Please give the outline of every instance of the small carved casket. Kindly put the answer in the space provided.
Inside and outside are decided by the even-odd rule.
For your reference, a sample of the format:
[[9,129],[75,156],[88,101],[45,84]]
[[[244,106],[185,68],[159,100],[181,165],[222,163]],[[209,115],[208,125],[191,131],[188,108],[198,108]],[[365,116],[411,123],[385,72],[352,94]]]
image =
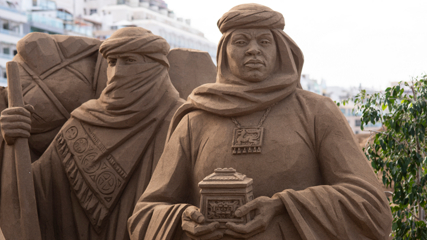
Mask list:
[[235,211],[241,206],[252,200],[253,200],[253,194],[252,187],[253,179],[247,177],[241,173],[237,173],[235,169],[231,168],[216,168],[213,173],[206,177],[198,184],[201,189],[200,209],[206,220],[206,224],[213,222],[219,222],[221,228],[225,228],[225,222],[244,223],[250,221],[250,214],[239,218],[234,215]]

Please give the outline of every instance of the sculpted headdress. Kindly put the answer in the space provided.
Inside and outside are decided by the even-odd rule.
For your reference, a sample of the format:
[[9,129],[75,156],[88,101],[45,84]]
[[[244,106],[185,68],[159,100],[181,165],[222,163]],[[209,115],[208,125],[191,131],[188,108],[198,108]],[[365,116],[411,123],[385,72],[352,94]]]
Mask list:
[[[183,116],[192,110],[199,109],[219,115],[227,117],[239,116],[262,110],[277,102],[282,100],[294,92],[297,87],[301,88],[300,83],[300,77],[304,60],[302,52],[294,41],[283,31],[285,24],[284,19],[282,14],[262,5],[256,4],[243,4],[235,7],[221,17],[218,22],[218,26],[223,35],[219,43],[217,51],[217,65],[218,69],[216,83],[203,85],[195,89],[188,98],[186,103],[178,110],[174,117],[170,130],[171,134]],[[254,28],[270,29],[275,39],[277,50],[277,70],[269,77],[265,80],[260,82],[249,82],[238,78],[230,72],[228,64],[226,60],[227,56],[226,48],[233,32],[237,29],[252,29]]]
[[103,42],[99,50],[106,59],[108,55],[130,53],[136,53],[144,56],[148,59],[153,60],[142,64],[123,66],[117,66],[114,73],[110,73],[115,76],[108,80],[106,87],[100,95],[99,99],[88,101],[72,112],[72,116],[93,125],[106,127],[119,128],[129,128],[140,122],[145,118],[151,118],[152,111],[160,104],[165,105],[166,99],[177,99],[178,93],[171,83],[168,73],[169,63],[166,56],[169,51],[169,44],[161,37],[153,34],[149,31],[145,29],[136,27],[126,27],[118,30],[108,39]]

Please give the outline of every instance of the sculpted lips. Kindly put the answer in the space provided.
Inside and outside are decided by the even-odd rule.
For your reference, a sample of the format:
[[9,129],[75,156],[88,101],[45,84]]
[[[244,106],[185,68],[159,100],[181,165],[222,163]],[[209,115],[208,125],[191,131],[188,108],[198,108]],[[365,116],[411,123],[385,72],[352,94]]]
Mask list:
[[243,64],[247,67],[254,68],[259,68],[263,66],[265,66],[265,65],[264,61],[257,59],[251,59],[247,61]]

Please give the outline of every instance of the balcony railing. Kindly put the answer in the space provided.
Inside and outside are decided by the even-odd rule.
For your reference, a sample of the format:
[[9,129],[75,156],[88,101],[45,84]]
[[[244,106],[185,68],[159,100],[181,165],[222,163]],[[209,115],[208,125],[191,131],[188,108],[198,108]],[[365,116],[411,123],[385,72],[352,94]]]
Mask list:
[[0,29],[0,33],[2,33],[8,35],[14,36],[22,38],[24,35],[25,34],[21,34],[21,33],[10,30],[5,29],[1,28]]
[[0,77],[0,86],[7,86],[7,79],[5,78]]
[[1,9],[12,12],[17,13],[22,15],[26,15],[27,14],[23,11],[22,11],[12,8],[5,6],[1,6],[0,4],[0,9]]
[[38,23],[50,26],[51,27],[62,29],[63,27],[63,21],[58,19],[52,18],[47,17],[36,14],[29,14],[28,17],[28,21],[31,22]]
[[82,26],[75,24],[77,25],[66,24],[65,26],[65,30],[69,32],[72,32],[84,35],[90,37],[94,36],[93,35],[93,28],[90,26]]
[[12,60],[14,56],[9,54],[4,54],[0,53],[0,58],[11,60]]

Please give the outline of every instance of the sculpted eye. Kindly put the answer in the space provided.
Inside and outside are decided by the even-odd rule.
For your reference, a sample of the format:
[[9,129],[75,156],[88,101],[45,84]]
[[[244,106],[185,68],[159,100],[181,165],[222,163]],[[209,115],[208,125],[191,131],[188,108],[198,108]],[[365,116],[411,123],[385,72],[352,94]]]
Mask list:
[[108,63],[110,66],[115,66],[116,65],[116,61],[118,60],[115,59],[110,59],[109,58]]
[[246,44],[246,41],[242,40],[239,40],[235,41],[235,44],[238,45],[242,45]]
[[270,41],[266,39],[262,39],[260,42],[262,43],[260,44],[270,44]]
[[137,60],[129,58],[126,60],[128,63],[132,63],[136,61]]

